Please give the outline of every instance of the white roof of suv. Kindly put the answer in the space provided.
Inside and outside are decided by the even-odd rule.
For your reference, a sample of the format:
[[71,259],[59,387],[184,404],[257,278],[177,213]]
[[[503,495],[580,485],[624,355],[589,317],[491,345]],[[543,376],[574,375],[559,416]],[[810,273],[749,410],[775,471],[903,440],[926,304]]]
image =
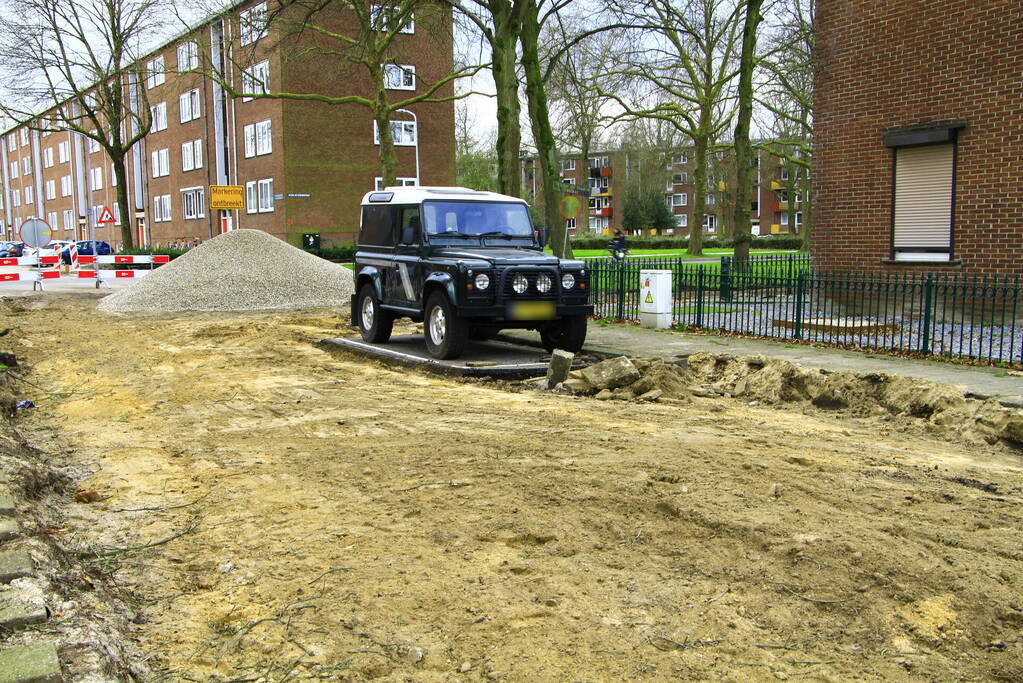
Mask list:
[[523,199],[492,192],[473,190],[469,188],[459,187],[429,186],[395,186],[385,188],[381,190],[367,193],[363,198],[362,205],[386,203],[403,204],[417,204],[427,199],[444,200],[494,202],[515,202],[526,203]]

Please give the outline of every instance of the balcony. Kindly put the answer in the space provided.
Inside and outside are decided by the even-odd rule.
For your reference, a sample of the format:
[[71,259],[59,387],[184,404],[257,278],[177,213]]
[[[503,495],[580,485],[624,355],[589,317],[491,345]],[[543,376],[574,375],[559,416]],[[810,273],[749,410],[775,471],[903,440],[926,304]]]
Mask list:
[[770,181],[770,189],[776,191],[781,190],[785,190],[786,186],[775,180]]
[[599,216],[609,217],[613,216],[613,207],[606,207],[599,210]]
[[589,177],[594,178],[608,177],[612,176],[612,167],[589,167]]

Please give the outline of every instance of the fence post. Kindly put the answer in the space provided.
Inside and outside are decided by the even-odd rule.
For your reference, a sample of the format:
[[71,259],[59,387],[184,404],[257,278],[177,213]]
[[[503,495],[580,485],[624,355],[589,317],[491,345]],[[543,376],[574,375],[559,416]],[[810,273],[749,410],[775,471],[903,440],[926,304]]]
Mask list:
[[796,278],[796,298],[794,328],[794,338],[799,339],[802,337],[803,309],[804,301],[806,272],[799,272]]
[[720,282],[719,297],[721,302],[730,302],[732,298],[732,258],[727,256],[722,256],[720,266]]
[[925,283],[924,295],[923,328],[921,331],[921,346],[920,351],[925,354],[930,353],[930,329],[932,300],[933,280],[932,274],[928,274]]
[[617,313],[616,318],[620,320],[624,319],[625,289],[625,266],[624,259],[618,259],[618,292]]
[[704,282],[704,268],[702,264],[699,264],[697,270],[696,303],[696,312],[695,327],[702,328],[703,324],[703,304]]

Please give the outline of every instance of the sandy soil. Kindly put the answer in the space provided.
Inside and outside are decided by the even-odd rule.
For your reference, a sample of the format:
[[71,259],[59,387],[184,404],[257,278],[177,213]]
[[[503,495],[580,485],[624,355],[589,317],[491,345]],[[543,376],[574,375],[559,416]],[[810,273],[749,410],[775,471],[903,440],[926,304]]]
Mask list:
[[22,421],[29,439],[102,499],[86,505],[67,500],[65,544],[96,550],[102,570],[139,604],[140,613],[129,634],[156,680],[224,681],[341,680],[432,681],[814,680],[1023,680],[1022,457],[1000,446],[972,446],[885,428],[875,418],[847,418],[809,408],[765,408],[726,398],[696,398],[690,406],[606,402],[515,387],[453,381],[318,351],[312,341],[350,332],[330,311],[113,317],[96,314],[94,299],[56,297],[38,311],[7,304],[2,327],[14,327],[8,346],[32,364],[40,407]]

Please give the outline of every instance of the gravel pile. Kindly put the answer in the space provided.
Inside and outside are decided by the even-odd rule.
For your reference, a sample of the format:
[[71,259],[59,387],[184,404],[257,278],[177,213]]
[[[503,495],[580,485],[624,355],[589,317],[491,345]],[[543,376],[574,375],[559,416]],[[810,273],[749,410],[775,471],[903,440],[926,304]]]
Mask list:
[[99,310],[108,312],[160,311],[234,311],[339,306],[348,304],[354,288],[352,271],[300,250],[267,233],[256,230],[237,230],[215,237],[133,283],[132,285],[101,300]]

